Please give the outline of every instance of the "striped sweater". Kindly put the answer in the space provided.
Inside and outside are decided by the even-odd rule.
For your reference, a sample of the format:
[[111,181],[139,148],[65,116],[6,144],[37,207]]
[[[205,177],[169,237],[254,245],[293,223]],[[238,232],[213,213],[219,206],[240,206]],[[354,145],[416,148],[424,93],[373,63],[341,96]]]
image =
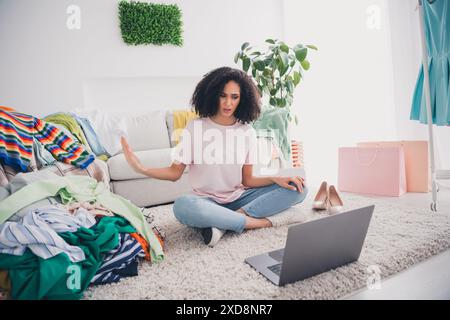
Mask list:
[[51,154],[59,161],[77,166],[83,169],[93,162],[95,158],[84,149],[82,145],[70,138],[57,128],[50,124],[38,118],[29,115],[13,112],[7,112],[0,109],[0,161],[4,164],[11,166],[15,169],[22,172],[26,172],[32,158],[33,137],[40,141]]

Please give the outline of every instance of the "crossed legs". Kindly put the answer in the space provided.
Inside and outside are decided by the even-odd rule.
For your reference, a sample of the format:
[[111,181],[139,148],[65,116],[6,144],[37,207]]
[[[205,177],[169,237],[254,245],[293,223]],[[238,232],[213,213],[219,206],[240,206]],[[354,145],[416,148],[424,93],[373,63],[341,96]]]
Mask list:
[[271,222],[266,218],[287,209],[296,204],[302,202],[305,198],[308,190],[305,186],[303,192],[293,191],[274,184],[269,186],[258,188],[247,189],[240,198],[228,204],[219,204],[207,197],[201,197],[194,195],[185,195],[176,199],[173,210],[176,218],[182,223],[192,227],[203,228],[215,227],[224,230],[230,230],[240,233],[245,229],[251,229],[268,227],[272,226]]

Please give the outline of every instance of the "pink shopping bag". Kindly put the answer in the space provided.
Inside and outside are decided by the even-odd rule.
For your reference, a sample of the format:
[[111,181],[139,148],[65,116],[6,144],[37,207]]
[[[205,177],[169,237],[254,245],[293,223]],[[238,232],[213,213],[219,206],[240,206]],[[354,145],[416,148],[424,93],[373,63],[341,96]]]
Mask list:
[[428,141],[378,141],[376,142],[361,142],[356,145],[360,147],[394,147],[398,146],[403,147],[404,151],[405,159],[406,181],[407,185],[407,192],[429,192],[431,189],[431,177],[428,159]]
[[344,147],[339,149],[338,180],[338,187],[340,191],[374,195],[391,196],[400,196],[406,192],[406,183],[404,153],[402,147]]

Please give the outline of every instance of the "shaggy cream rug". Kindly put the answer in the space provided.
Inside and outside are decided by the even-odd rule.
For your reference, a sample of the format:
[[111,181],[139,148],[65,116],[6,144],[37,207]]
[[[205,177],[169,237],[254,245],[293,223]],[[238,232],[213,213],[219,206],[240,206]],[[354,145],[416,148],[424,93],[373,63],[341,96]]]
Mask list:
[[[144,262],[139,266],[139,276],[121,279],[120,283],[91,287],[85,292],[84,299],[240,299],[337,299],[367,285],[369,278],[374,273],[368,266],[377,266],[381,272],[381,280],[409,267],[418,262],[450,248],[450,215],[446,213],[431,213],[427,208],[417,208],[395,205],[381,200],[371,199],[349,194],[341,194],[347,209],[352,209],[372,204],[376,206],[361,255],[358,261],[299,282],[281,287],[274,286],[256,271],[243,261],[246,257],[284,247],[288,226],[247,231],[240,235],[228,232],[214,248],[205,247],[198,231],[181,225],[173,216],[171,204],[147,209],[154,215],[156,224],[161,226],[167,237],[165,248],[166,259],[157,265]],[[311,211],[311,199],[296,207],[303,209],[305,220],[315,219],[322,216]]]

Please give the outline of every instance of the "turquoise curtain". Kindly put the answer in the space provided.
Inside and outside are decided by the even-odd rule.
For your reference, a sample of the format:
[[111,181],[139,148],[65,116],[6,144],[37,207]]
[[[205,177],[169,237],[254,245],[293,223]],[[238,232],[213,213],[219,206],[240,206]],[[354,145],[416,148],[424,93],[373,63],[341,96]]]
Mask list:
[[[433,123],[439,126],[446,126],[450,124],[450,20],[450,0],[423,0],[425,34],[427,46],[430,78],[431,109]],[[428,123],[424,89],[424,71],[422,66],[419,75],[415,89],[410,117],[411,120],[417,120],[423,123]]]

